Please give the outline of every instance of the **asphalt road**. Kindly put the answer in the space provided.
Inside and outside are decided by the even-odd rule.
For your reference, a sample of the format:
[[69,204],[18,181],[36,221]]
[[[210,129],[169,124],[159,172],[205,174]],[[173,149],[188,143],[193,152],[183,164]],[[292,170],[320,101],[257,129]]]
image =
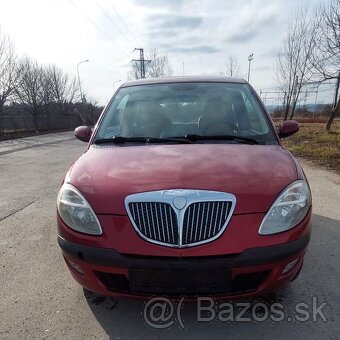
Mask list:
[[[206,316],[197,311],[197,304],[184,302],[179,310],[180,318],[171,317],[172,325],[166,329],[155,329],[147,325],[150,320],[142,317],[144,302],[138,301],[118,300],[85,294],[81,287],[74,282],[67,270],[56,242],[55,204],[58,187],[68,167],[85,150],[85,144],[72,138],[72,133],[68,132],[34,137],[0,143],[0,252],[1,256],[0,273],[0,339],[95,339],[186,338],[205,339],[209,338],[254,339],[339,339],[340,299],[340,250],[340,176],[306,164],[304,168],[312,188],[314,201],[313,234],[303,270],[299,279],[272,296],[261,301],[266,304],[252,313],[248,311],[242,318],[239,314],[239,309],[234,309],[234,320],[239,316],[238,321],[228,321],[219,317],[209,323]],[[261,322],[261,316],[266,316],[266,306],[271,306],[271,302],[281,303],[287,313],[283,321],[275,322],[270,318]],[[298,303],[305,312],[297,319],[295,311]],[[215,306],[224,311],[226,306]],[[252,306],[258,301],[251,301]],[[198,317],[205,320],[198,321]]]

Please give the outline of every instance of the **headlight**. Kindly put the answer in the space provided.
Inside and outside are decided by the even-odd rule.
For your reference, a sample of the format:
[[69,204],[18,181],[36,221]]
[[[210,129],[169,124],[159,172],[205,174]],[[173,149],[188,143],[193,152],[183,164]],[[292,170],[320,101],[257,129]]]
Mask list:
[[311,194],[307,183],[303,180],[297,180],[291,184],[281,193],[265,216],[262,222],[259,230],[259,234],[264,235],[274,234],[291,229],[299,223],[306,215],[311,204]]
[[66,225],[72,229],[84,233],[94,235],[102,235],[102,230],[99,221],[96,215],[89,204],[80,192],[76,188],[66,182],[61,188],[58,194],[57,203],[57,208],[60,216]]

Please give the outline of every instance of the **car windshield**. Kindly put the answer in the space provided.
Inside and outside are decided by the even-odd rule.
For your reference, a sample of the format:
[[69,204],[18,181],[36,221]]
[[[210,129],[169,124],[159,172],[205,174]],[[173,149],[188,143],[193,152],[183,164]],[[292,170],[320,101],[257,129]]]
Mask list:
[[[236,83],[196,83],[174,83],[141,85],[121,88],[110,103],[99,125],[95,138],[95,142],[122,137],[126,140],[139,137],[152,138],[168,138],[185,137],[189,135],[198,137],[197,140],[204,141],[204,136],[209,137],[210,144],[215,136],[225,136],[251,139],[261,144],[276,144],[277,140],[268,118],[250,87],[246,84]],[[222,138],[216,138],[216,142],[221,142]],[[235,141],[229,138],[229,142]]]

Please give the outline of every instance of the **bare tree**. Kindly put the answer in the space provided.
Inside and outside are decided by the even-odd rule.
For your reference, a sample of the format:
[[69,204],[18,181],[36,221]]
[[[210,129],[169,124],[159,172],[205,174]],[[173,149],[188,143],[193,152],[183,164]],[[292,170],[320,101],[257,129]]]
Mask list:
[[132,61],[130,70],[129,70],[127,75],[128,79],[132,80],[133,79],[140,79],[141,77],[141,67],[139,62],[133,61]]
[[153,49],[150,54],[149,58],[151,61],[147,66],[147,73],[148,77],[159,77],[168,76],[172,75],[173,71],[167,55],[161,56],[158,55],[158,53],[157,49]]
[[[302,90],[305,83],[311,80],[313,75],[312,68],[312,53],[315,47],[315,41],[314,37],[316,26],[316,22],[313,18],[309,17],[306,11],[301,10],[296,17],[290,26],[288,35],[285,41],[282,49],[277,58],[275,72],[279,87],[285,96],[284,113],[284,121],[288,118],[292,120],[298,100],[301,100]],[[305,89],[305,95],[307,90]]]
[[79,99],[79,90],[75,76],[72,78],[61,69],[54,65],[50,65],[44,68],[44,76],[45,100],[47,100],[47,104],[52,103],[56,105],[59,114],[67,114],[70,110],[71,105],[75,101]]
[[225,66],[224,70],[220,72],[222,74],[228,77],[239,77],[240,75],[240,69],[239,65],[237,61],[233,56],[229,55],[229,56],[225,64]]
[[[157,77],[170,76],[173,72],[172,67],[167,55],[162,55],[164,56],[159,55],[157,49],[153,49],[146,59],[151,61],[145,63],[145,74],[146,78],[153,77]],[[141,67],[139,62],[134,61],[131,65],[131,68],[128,73],[128,79],[141,79]]]
[[339,91],[340,83],[340,0],[331,0],[330,3],[324,4],[318,17],[317,34],[314,35],[316,49],[313,55],[313,65],[316,75],[321,82],[329,80],[335,81],[334,100],[327,124],[325,130],[329,131],[336,115],[340,114],[340,95]]
[[5,103],[9,99],[13,92],[15,83],[16,75],[16,66],[15,68],[16,59],[13,45],[9,37],[4,33],[0,26],[0,114]]
[[15,94],[16,99],[19,105],[26,111],[35,117],[35,122],[36,128],[38,127],[37,116],[45,112],[46,104],[49,101],[46,97],[47,92],[44,87],[45,83],[44,71],[43,67],[39,65],[36,61],[28,57],[25,57],[19,60],[17,68],[18,76],[16,83]]

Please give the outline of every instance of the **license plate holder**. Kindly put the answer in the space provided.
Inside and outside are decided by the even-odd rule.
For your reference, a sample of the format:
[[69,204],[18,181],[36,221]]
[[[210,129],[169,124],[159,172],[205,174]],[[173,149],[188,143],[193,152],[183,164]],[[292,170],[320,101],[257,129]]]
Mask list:
[[225,293],[229,292],[231,289],[231,275],[230,270],[224,268],[222,269],[218,269],[214,268],[209,270],[187,269],[174,269],[154,268],[150,269],[140,268],[129,268],[129,279],[130,291],[142,293],[160,293],[169,295],[184,294],[191,295]]

